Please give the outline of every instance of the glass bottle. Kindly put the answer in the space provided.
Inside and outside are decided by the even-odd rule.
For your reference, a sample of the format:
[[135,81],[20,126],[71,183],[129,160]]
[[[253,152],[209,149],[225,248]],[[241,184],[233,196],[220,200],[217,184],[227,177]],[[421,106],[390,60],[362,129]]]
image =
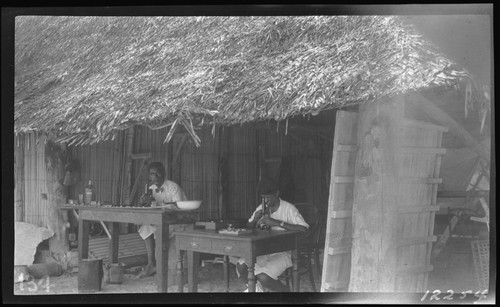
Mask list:
[[94,188],[90,179],[89,182],[85,189],[85,204],[89,206],[93,198]]

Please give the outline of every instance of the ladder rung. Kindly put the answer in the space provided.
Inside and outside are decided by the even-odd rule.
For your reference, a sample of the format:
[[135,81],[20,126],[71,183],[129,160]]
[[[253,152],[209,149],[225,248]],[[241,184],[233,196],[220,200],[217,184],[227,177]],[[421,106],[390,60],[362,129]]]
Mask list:
[[401,214],[410,213],[419,213],[431,211],[438,211],[440,210],[440,206],[438,205],[424,205],[422,206],[414,206],[402,207],[398,208],[398,212]]
[[445,148],[427,147],[418,147],[409,146],[405,147],[402,147],[402,152],[405,153],[425,154],[445,154],[447,150]]
[[437,241],[437,236],[424,236],[426,237],[421,237],[405,238],[398,240],[398,246],[402,246],[415,245],[433,242]]
[[343,218],[352,217],[352,210],[333,210],[335,211],[331,211],[332,218]]
[[354,181],[354,177],[350,176],[335,176],[334,179],[334,183],[353,183]]
[[410,126],[414,126],[420,128],[435,130],[446,132],[449,130],[447,127],[435,125],[427,122],[415,120],[412,120],[406,119],[404,122],[405,125]]
[[436,178],[416,177],[401,177],[400,180],[404,183],[412,183],[431,184],[438,184],[442,182],[442,178]]
[[418,265],[416,266],[412,266],[404,268],[398,270],[396,274],[399,275],[410,275],[428,272],[433,270],[433,266],[431,265]]
[[356,145],[337,145],[335,148],[336,151],[349,151],[351,152],[356,151],[357,147]]
[[335,281],[333,282],[325,282],[325,288],[328,289],[334,290],[343,289],[348,287],[349,283],[348,281]]
[[328,249],[328,254],[331,255],[335,255],[347,253],[351,252],[351,246],[341,246],[343,247],[338,247],[332,248],[332,247]]

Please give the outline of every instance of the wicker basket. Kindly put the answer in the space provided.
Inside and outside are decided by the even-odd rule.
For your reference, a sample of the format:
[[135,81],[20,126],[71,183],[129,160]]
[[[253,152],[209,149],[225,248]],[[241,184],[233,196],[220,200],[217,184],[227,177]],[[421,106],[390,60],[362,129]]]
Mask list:
[[490,250],[490,244],[489,240],[472,240],[471,244],[474,266],[474,272],[477,286],[479,291],[485,290],[489,288],[489,272]]

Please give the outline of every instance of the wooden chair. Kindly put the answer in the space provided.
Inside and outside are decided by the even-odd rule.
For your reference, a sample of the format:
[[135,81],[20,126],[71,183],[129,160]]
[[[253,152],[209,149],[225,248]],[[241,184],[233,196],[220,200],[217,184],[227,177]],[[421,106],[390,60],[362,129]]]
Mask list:
[[[314,205],[307,203],[297,203],[295,205],[310,227],[310,231],[306,235],[299,238],[298,254],[299,272],[299,277],[307,272],[314,292],[316,292],[315,273],[318,277],[321,273],[319,258],[320,249],[323,249],[324,242],[321,242],[325,219],[321,215],[319,209]],[[291,292],[293,290],[292,277],[292,268],[288,268],[281,277],[280,279],[284,279],[286,283],[290,288]]]

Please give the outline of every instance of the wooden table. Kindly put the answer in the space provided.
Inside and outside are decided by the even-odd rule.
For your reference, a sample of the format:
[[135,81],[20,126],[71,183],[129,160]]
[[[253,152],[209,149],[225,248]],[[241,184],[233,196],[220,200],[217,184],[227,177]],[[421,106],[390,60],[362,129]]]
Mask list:
[[295,231],[257,230],[250,234],[236,235],[220,234],[213,230],[188,230],[184,231],[175,232],[176,242],[178,253],[177,275],[178,291],[182,293],[184,284],[182,276],[184,252],[187,252],[188,268],[188,292],[197,292],[199,253],[207,253],[224,255],[224,269],[225,291],[229,292],[229,279],[228,256],[237,256],[246,258],[248,269],[248,280],[249,292],[255,292],[256,280],[254,272],[254,266],[257,256],[285,251],[292,251],[293,273],[293,278],[294,292],[298,292],[299,287],[298,280],[297,247],[297,235],[301,232]]
[[167,292],[168,284],[168,260],[169,238],[169,224],[185,224],[194,223],[196,217],[194,211],[188,211],[172,210],[160,208],[109,207],[69,206],[60,206],[59,209],[79,209],[78,240],[79,259],[85,259],[88,257],[90,221],[103,221],[112,222],[111,225],[109,252],[109,258],[112,263],[118,262],[119,237],[119,223],[147,224],[156,226],[156,245],[155,249],[157,284],[158,292]]

